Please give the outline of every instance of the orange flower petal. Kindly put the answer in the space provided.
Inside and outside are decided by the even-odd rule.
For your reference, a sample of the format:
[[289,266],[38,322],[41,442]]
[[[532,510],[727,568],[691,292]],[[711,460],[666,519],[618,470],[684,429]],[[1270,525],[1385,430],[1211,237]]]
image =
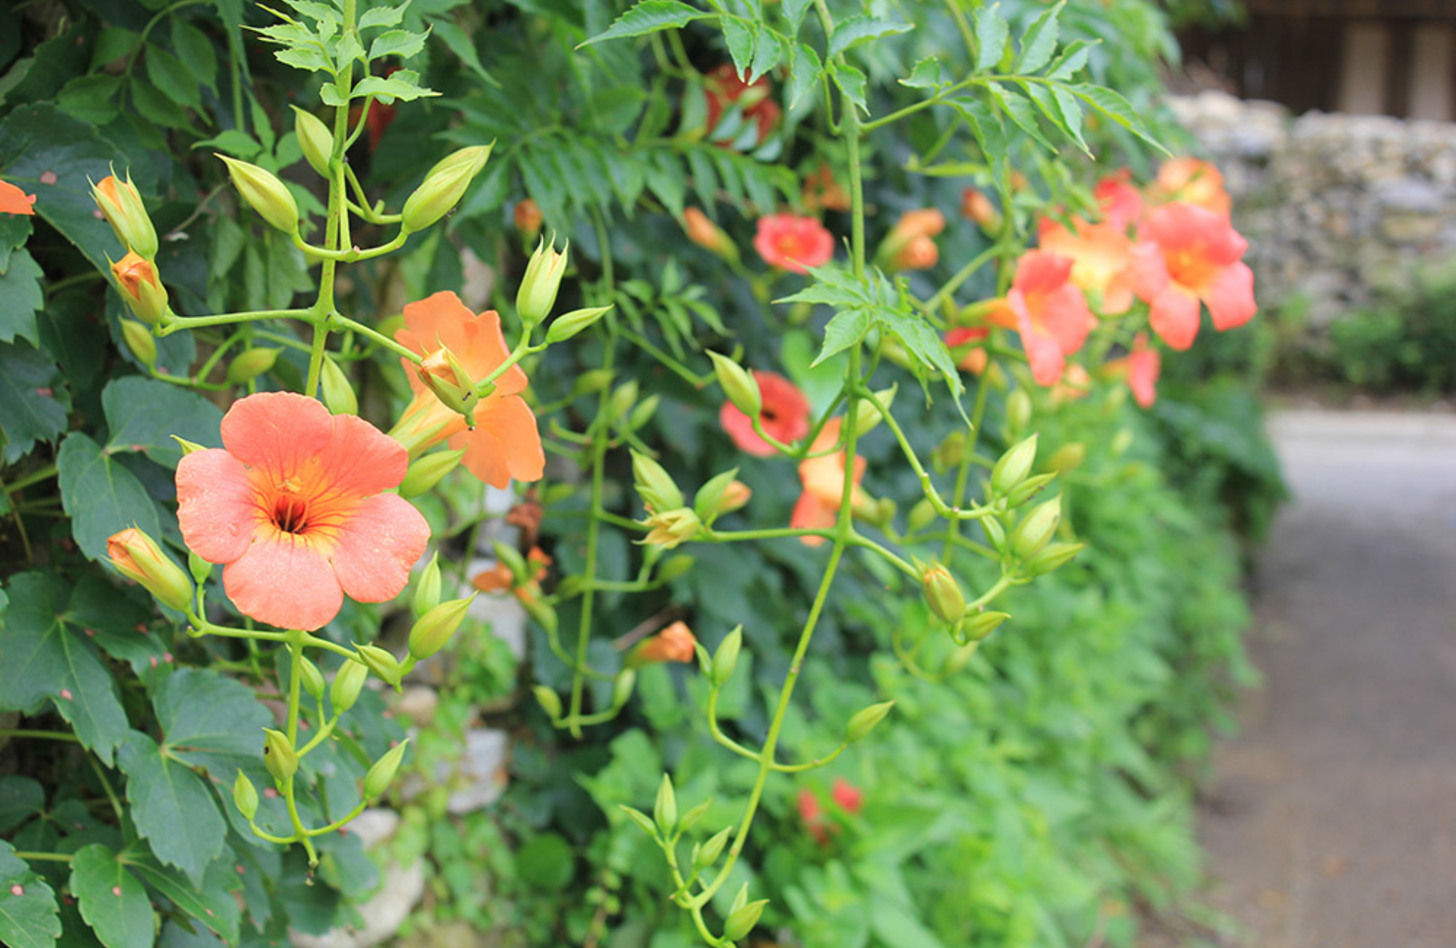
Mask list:
[[1150,326],[1170,348],[1181,351],[1191,347],[1200,326],[1200,312],[1199,299],[1190,291],[1176,283],[1170,283],[1150,304]]
[[332,418],[333,427],[332,438],[318,456],[320,468],[318,476],[328,484],[331,490],[361,495],[375,494],[397,486],[404,478],[408,468],[408,456],[403,446],[364,420],[353,415],[339,415]]
[[224,417],[221,427],[222,440],[227,451],[244,464],[286,477],[297,471],[306,461],[323,451],[333,437],[334,417],[319,401],[296,393],[275,392],[253,395],[236,402]]
[[27,195],[20,187],[0,180],[0,212],[23,215],[34,215],[34,210],[32,206],[36,199],[35,195]]
[[519,396],[501,399],[491,398],[481,402],[476,412],[477,426],[472,430],[461,430],[449,437],[449,447],[466,451],[461,463],[482,482],[498,487],[505,487],[511,479],[526,481],[538,480],[543,476],[545,459],[534,414]]
[[204,559],[214,563],[229,563],[241,557],[253,540],[255,530],[266,517],[257,491],[249,479],[244,464],[223,449],[207,449],[186,455],[179,462],[176,473],[179,523],[185,544]]
[[223,579],[225,592],[242,613],[274,626],[310,631],[318,629],[334,618],[342,606],[343,591],[331,565],[318,544],[296,535],[274,531],[271,537],[261,534],[241,557],[224,568]]
[[411,568],[429,539],[429,527],[417,510],[396,494],[377,494],[364,500],[350,519],[336,545],[332,559],[334,571],[344,592],[359,602],[385,602],[395,597],[408,582]]
[[1236,263],[1222,270],[1214,279],[1205,297],[1215,329],[1221,331],[1238,327],[1248,322],[1256,314],[1257,310],[1253,289],[1254,276],[1250,268],[1242,263]]

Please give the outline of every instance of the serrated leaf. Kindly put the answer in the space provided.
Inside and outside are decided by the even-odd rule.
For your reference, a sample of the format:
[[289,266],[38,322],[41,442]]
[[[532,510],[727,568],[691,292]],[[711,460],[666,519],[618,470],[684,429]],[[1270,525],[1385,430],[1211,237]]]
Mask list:
[[360,15],[357,27],[361,30],[374,28],[395,26],[400,23],[410,4],[410,0],[406,0],[398,6],[379,6],[371,8]]
[[1037,17],[1021,38],[1021,51],[1016,61],[1015,70],[1022,74],[1032,74],[1050,62],[1055,52],[1059,33],[1059,15],[1064,4],[1064,0]]
[[814,0],[782,0],[781,7],[782,13],[789,28],[789,34],[791,38],[795,36],[808,9],[812,4]]
[[79,739],[108,766],[112,763],[114,749],[128,736],[127,716],[117,697],[114,679],[98,656],[94,646],[67,613],[65,591],[56,575],[28,571],[12,577],[8,585],[9,605],[6,618],[4,661],[0,663],[0,707],[32,713],[48,698],[67,721],[71,723]]
[[1056,148],[1046,137],[1040,127],[1037,117],[1037,113],[1031,102],[1016,91],[1002,86],[998,83],[988,83],[987,87],[998,104],[1013,122],[1047,150],[1055,152]]
[[387,78],[374,76],[366,77],[354,87],[351,98],[361,98],[368,95],[379,96],[384,103],[389,105],[391,100],[411,101],[424,97],[437,96],[441,93],[423,87],[417,84],[418,75],[409,70],[398,70]]
[[28,453],[36,442],[51,440],[66,429],[69,400],[59,368],[41,351],[26,345],[0,345],[0,435],[4,436],[4,461],[11,463]]
[[822,65],[818,55],[810,45],[800,43],[793,47],[790,62],[790,75],[785,100],[789,108],[796,107],[804,94],[815,87],[822,73]]
[[957,368],[941,336],[918,313],[897,307],[883,309],[878,313],[882,326],[901,340],[907,350],[921,365],[938,370],[953,396],[958,397],[964,390]]
[[757,48],[749,72],[749,78],[752,82],[768,74],[782,59],[785,51],[783,43],[771,29],[763,29],[758,32]]
[[142,485],[130,471],[116,462],[85,434],[72,431],[62,443],[57,458],[63,506],[72,519],[72,534],[84,554],[96,561],[106,555],[106,538],[130,526],[138,526],[154,538],[161,535],[160,521],[155,503]]
[[721,19],[721,26],[729,53],[738,74],[742,78],[750,65],[756,49],[757,37],[757,25],[749,21],[736,17],[726,16]]
[[106,948],[152,948],[156,935],[154,915],[143,884],[121,864],[115,852],[106,846],[98,843],[83,847],[75,853],[71,864],[70,887],[77,899],[82,916]]
[[642,0],[638,4],[625,12],[604,32],[585,41],[581,46],[586,46],[612,39],[644,35],[682,26],[695,20],[705,18],[711,15],[679,0]]
[[836,63],[831,66],[830,74],[835,84],[850,100],[857,108],[864,109],[866,105],[865,91],[867,83],[867,79],[864,73],[856,67],[841,63]]
[[999,10],[1000,3],[982,7],[977,12],[975,18],[975,35],[977,46],[977,52],[974,67],[974,72],[983,72],[996,66],[1002,59],[1006,51],[1009,37],[1009,26]]
[[927,57],[917,62],[913,68],[909,77],[898,81],[903,85],[913,88],[936,88],[945,84],[942,65],[936,57]]
[[19,337],[38,347],[40,343],[36,313],[44,306],[44,292],[41,284],[44,274],[40,266],[23,247],[11,251],[6,269],[0,273],[0,342],[10,342]]
[[204,870],[223,850],[227,827],[206,784],[184,764],[163,753],[152,738],[133,730],[118,751],[118,765],[128,776],[126,795],[131,805],[131,814],[140,835],[148,840],[152,850],[161,861],[181,869],[196,887],[201,884]]
[[1052,93],[1064,120],[1064,129],[1084,153],[1091,156],[1092,152],[1083,138],[1082,131],[1083,118],[1081,104],[1074,95],[1061,86],[1052,86]]
[[8,842],[0,841],[0,943],[11,948],[52,948],[62,932],[55,895],[49,884],[30,869],[29,865],[14,854],[15,848]]
[[834,355],[860,342],[872,327],[874,321],[871,309],[862,306],[850,309],[842,310],[834,316],[826,326],[824,342],[818,354],[809,367],[812,369]]
[[1094,43],[1084,40],[1076,40],[1070,43],[1066,44],[1046,72],[1048,78],[1067,80],[1084,68],[1088,60],[1091,47]]
[[407,58],[415,55],[422,49],[429,32],[428,28],[424,33],[401,30],[391,30],[381,34],[372,41],[369,48],[368,57],[371,61],[386,56],[397,56]]
[[1097,111],[1128,130],[1146,143],[1167,154],[1167,149],[1148,132],[1141,118],[1133,107],[1122,95],[1108,88],[1090,84],[1075,84],[1066,87],[1070,92],[1090,105]]
[[[306,71],[332,73],[336,65],[317,44],[308,44],[277,50],[274,54],[276,59],[286,65]],[[333,88],[332,84],[326,84],[323,88]]]
[[857,15],[845,19],[836,24],[829,42],[827,56],[831,58],[865,42],[887,36],[907,32],[913,28],[908,24],[872,17]]
[[129,376],[111,381],[102,392],[102,405],[110,433],[106,451],[139,451],[155,462],[171,468],[176,467],[182,455],[174,435],[207,447],[221,447],[220,426],[224,414],[217,406],[196,393],[162,382],[140,376]]
[[193,886],[177,872],[163,866],[155,859],[145,854],[127,855],[126,864],[132,872],[178,907],[220,936],[229,945],[238,943],[240,912],[238,903],[231,893],[241,885],[229,859],[214,861],[208,868],[199,886]]

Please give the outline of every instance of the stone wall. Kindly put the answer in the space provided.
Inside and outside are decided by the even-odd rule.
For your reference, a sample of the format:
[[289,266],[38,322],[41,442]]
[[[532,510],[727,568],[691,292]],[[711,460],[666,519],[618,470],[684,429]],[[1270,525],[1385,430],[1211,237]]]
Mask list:
[[1456,123],[1402,120],[1380,116],[1310,113],[1294,118],[1276,103],[1239,100],[1219,91],[1171,100],[1176,113],[1224,173],[1234,201],[1234,224],[1252,245],[1248,258],[1256,273],[1256,292],[1265,308],[1302,297],[1310,303],[1309,320],[1320,327],[1350,308],[1370,301],[1373,290],[1408,285],[1418,268],[1456,259]]

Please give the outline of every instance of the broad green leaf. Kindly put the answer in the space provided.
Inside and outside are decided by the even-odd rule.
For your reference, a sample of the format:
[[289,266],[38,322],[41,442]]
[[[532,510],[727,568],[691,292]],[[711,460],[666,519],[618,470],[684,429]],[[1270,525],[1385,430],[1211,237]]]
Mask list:
[[227,129],[216,136],[196,143],[193,148],[212,148],[232,156],[246,160],[254,159],[263,149],[263,145],[249,134],[236,129]]
[[780,5],[785,19],[789,27],[789,34],[791,38],[796,36],[805,14],[814,0],[782,0]]
[[71,80],[56,97],[55,102],[64,113],[94,126],[109,124],[120,114],[119,105],[115,100],[123,82],[120,76],[101,74],[80,76]]
[[907,32],[913,28],[908,24],[861,15],[849,17],[837,23],[829,42],[827,56],[831,58],[862,43],[886,36]]
[[10,601],[5,623],[4,660],[0,662],[0,707],[34,713],[47,698],[72,726],[83,744],[92,749],[103,762],[110,766],[114,750],[128,734],[127,716],[117,697],[115,681],[96,653],[95,646],[67,613],[61,578],[52,574],[29,572],[12,577],[7,588]]
[[909,77],[899,80],[901,84],[913,88],[938,88],[946,83],[940,61],[934,57],[927,57],[917,62],[913,68]]
[[185,108],[199,108],[201,101],[198,80],[177,57],[155,45],[148,45],[144,54],[148,77],[154,86],[175,103]]
[[205,782],[184,763],[164,753],[152,739],[143,733],[132,731],[118,751],[118,765],[128,776],[126,795],[131,805],[131,815],[141,836],[147,839],[158,859],[183,871],[195,886],[200,886],[204,870],[223,850],[227,827]]
[[1122,95],[1108,88],[1090,84],[1076,84],[1067,86],[1068,91],[1089,104],[1097,111],[1130,131],[1140,139],[1167,154],[1167,150],[1162,144],[1152,137],[1135,109]]
[[139,676],[160,666],[168,649],[164,640],[147,632],[146,622],[154,615],[154,606],[140,598],[143,592],[133,597],[123,593],[111,582],[93,572],[87,572],[77,580],[63,618],[108,654],[129,664]]
[[625,12],[604,32],[579,45],[586,46],[612,39],[643,35],[671,28],[681,27],[695,20],[705,18],[712,15],[679,0],[643,0]]
[[88,436],[79,432],[72,432],[62,442],[57,461],[64,510],[72,517],[72,534],[84,554],[95,561],[106,555],[106,538],[130,526],[138,526],[154,538],[161,535],[160,520],[155,502],[132,473],[117,463]]
[[403,30],[391,30],[377,36],[370,44],[368,58],[372,60],[387,56],[412,57],[422,49],[429,31],[419,33]]
[[[410,70],[398,70],[387,78],[371,76],[360,81],[354,88],[351,98],[361,98],[367,95],[374,95],[387,105],[395,101],[412,101],[423,97],[438,96],[438,92],[420,86],[417,82],[417,75]],[[324,85],[324,90],[332,87]]]
[[822,65],[818,55],[812,47],[801,42],[793,47],[790,63],[790,75],[785,100],[789,108],[796,107],[805,94],[814,88],[822,73]]
[[977,46],[977,52],[974,67],[974,72],[983,72],[993,68],[1001,61],[1006,51],[1009,34],[1009,26],[999,10],[1000,3],[995,3],[977,10],[975,18],[975,35]]
[[751,64],[756,49],[758,28],[756,24],[738,17],[724,16],[721,21],[721,25],[727,46],[736,71],[742,79]]
[[172,44],[179,60],[195,81],[215,91],[216,87],[217,59],[213,45],[207,34],[178,17],[171,17]]
[[210,670],[183,668],[171,674],[153,694],[153,703],[162,731],[162,752],[189,765],[204,767],[214,778],[226,780],[229,787],[239,765],[259,762],[262,744],[262,728],[270,725],[273,715],[257,700],[251,688]]
[[28,864],[14,855],[15,849],[10,843],[0,840],[0,943],[10,948],[52,948],[62,932],[55,895],[49,884],[31,870]]
[[410,4],[410,0],[406,0],[398,6],[375,6],[364,12],[359,17],[358,26],[359,30],[374,28],[395,26],[400,23],[406,10]]
[[824,343],[815,359],[810,365],[811,369],[838,353],[860,342],[873,325],[872,313],[869,309],[861,307],[839,311],[826,326]]
[[14,250],[24,246],[33,230],[31,216],[13,214],[0,215],[0,273],[4,273],[9,268],[9,262]]
[[221,447],[220,429],[223,413],[218,407],[196,393],[162,382],[140,376],[128,376],[109,382],[102,393],[102,403],[110,434],[106,447],[107,451],[139,451],[158,464],[175,469],[182,455],[173,435],[209,447]]
[[132,853],[126,856],[126,865],[132,872],[178,907],[220,936],[229,945],[238,943],[240,912],[238,902],[231,893],[242,886],[231,859],[218,860],[211,863],[200,884],[195,886],[174,870],[165,867],[149,855]]
[[155,918],[144,886],[119,860],[115,852],[103,844],[92,844],[77,851],[71,863],[70,888],[77,899],[82,916],[106,948],[152,948],[156,937]]
[[28,453],[37,441],[50,440],[65,430],[69,403],[69,398],[58,368],[43,352],[26,345],[0,345],[0,433],[5,441],[3,456],[6,463],[11,463]]
[[871,926],[879,942],[888,948],[947,948],[910,910],[888,899],[878,898],[871,900],[870,911]]
[[867,82],[865,74],[857,68],[843,63],[836,63],[831,66],[830,73],[836,85],[850,100],[857,108],[864,109],[866,105],[865,91]]
[[44,807],[46,797],[44,789],[40,783],[31,777],[16,775],[8,775],[0,778],[0,833],[7,833],[26,820],[42,811]]
[[1021,39],[1021,51],[1015,65],[1015,70],[1022,74],[1032,74],[1050,62],[1055,52],[1059,33],[1059,14],[1065,2],[1052,7],[1036,18]]
[[0,273],[0,342],[10,342],[18,337],[29,341],[32,345],[40,346],[36,313],[44,306],[44,293],[40,282],[44,275],[41,267],[24,248],[11,250],[6,270]]

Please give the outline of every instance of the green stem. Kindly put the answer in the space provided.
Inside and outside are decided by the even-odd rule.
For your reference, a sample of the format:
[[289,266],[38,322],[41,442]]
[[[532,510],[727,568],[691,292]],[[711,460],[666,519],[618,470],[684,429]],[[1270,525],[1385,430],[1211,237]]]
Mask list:
[[19,738],[55,740],[79,743],[81,739],[73,733],[68,732],[28,729],[0,729],[0,738],[7,738],[14,737]]
[[50,464],[19,479],[11,484],[0,486],[1,490],[7,495],[23,489],[31,485],[56,476],[59,468],[54,464]]
[[417,353],[384,334],[335,311],[330,316],[330,322],[338,327],[346,328],[366,337],[372,342],[418,364],[422,361],[422,357]]
[[27,851],[13,851],[11,855],[27,861],[44,861],[69,862],[74,859],[74,854]]
[[198,317],[188,317],[174,316],[164,325],[157,327],[153,332],[159,337],[164,337],[182,329],[193,329],[251,321],[273,319],[298,319],[306,321],[317,321],[312,309],[280,309],[229,313]]

